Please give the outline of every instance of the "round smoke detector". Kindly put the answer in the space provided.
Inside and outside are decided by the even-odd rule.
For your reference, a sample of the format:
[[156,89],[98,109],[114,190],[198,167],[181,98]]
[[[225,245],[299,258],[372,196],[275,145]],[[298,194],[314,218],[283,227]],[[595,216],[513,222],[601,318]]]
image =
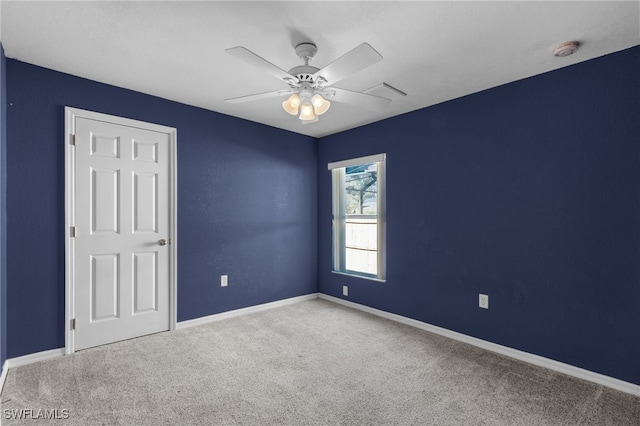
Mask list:
[[553,52],[556,57],[563,57],[571,55],[577,51],[580,44],[578,41],[571,41],[569,42],[565,42],[559,45],[555,48]]

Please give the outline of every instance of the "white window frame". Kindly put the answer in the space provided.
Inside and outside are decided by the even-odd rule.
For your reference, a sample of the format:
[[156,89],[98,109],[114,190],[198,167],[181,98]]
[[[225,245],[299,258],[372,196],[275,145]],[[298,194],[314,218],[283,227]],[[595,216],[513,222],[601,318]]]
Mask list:
[[[333,239],[333,261],[332,272],[382,282],[386,282],[386,157],[386,153],[373,155],[329,163],[328,168],[332,173],[332,185]],[[348,167],[366,164],[378,162],[377,169],[377,270],[376,275],[346,270],[345,265],[345,254],[346,250],[345,235],[345,224],[346,220],[345,207],[345,175],[344,170]]]

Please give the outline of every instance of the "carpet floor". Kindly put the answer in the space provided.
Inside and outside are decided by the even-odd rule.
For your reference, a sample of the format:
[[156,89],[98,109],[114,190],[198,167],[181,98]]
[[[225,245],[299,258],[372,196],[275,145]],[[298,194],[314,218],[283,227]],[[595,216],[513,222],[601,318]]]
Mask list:
[[[265,425],[640,425],[640,398],[519,361],[469,345],[329,302],[317,299],[194,327],[152,335],[76,352],[75,354],[10,369],[1,397],[2,425]],[[19,413],[30,418],[20,420],[15,418]],[[51,415],[60,419],[34,419]]]

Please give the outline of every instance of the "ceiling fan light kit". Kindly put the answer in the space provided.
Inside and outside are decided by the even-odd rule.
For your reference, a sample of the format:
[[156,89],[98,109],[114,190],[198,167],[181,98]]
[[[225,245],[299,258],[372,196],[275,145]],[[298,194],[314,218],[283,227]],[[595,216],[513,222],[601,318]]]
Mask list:
[[303,83],[297,93],[294,93],[286,100],[282,104],[283,109],[288,113],[292,115],[298,115],[299,110],[300,112],[299,118],[303,121],[310,121],[315,120],[317,116],[324,114],[330,108],[330,102],[325,99],[321,94],[319,89],[316,89],[308,83]]
[[308,101],[304,101],[301,107],[301,112],[299,118],[303,121],[311,121],[316,119],[316,115],[314,114],[314,110],[313,105]]
[[323,96],[318,93],[316,93],[311,99],[311,103],[313,104],[314,110],[317,115],[321,115],[325,113],[329,108],[330,106],[330,102],[326,100]]
[[299,58],[304,61],[304,65],[299,65],[287,71],[283,70],[242,46],[226,49],[227,53],[255,66],[270,74],[289,85],[289,90],[281,90],[236,98],[226,99],[227,102],[236,103],[277,96],[289,96],[282,104],[283,109],[290,115],[296,115],[304,123],[318,122],[318,117],[328,111],[331,105],[328,99],[361,107],[376,111],[382,111],[392,100],[371,94],[351,91],[332,86],[349,75],[372,65],[382,59],[381,55],[367,43],[361,44],[321,69],[309,65],[309,61],[317,54],[317,46],[312,43],[303,43],[296,46],[295,51]]
[[294,93],[285,101],[281,104],[286,112],[292,115],[297,115],[298,113],[298,109],[301,103],[301,101],[300,96],[296,93]]

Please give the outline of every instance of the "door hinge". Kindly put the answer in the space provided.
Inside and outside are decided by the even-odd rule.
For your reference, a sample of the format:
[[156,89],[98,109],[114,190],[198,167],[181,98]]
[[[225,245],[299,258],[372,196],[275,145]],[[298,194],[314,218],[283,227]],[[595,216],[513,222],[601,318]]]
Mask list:
[[75,318],[70,320],[70,330],[75,330],[76,326],[76,320]]
[[70,134],[70,144],[74,146],[76,145],[76,135],[74,134]]
[[70,229],[70,236],[73,238],[77,237],[76,236],[76,228],[75,226],[71,226]]

